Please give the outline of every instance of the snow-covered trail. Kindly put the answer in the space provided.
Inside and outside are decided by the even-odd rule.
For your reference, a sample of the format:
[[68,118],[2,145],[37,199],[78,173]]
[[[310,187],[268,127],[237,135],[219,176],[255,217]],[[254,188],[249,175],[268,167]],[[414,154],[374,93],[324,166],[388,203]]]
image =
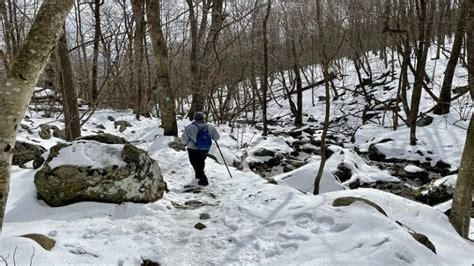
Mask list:
[[[14,169],[12,188],[15,193],[9,200],[5,232],[8,236],[35,232],[51,236],[57,240],[56,248],[49,253],[36,251],[35,260],[38,266],[50,263],[138,265],[144,258],[159,262],[163,265],[229,265],[256,264],[260,265],[319,264],[365,264],[386,262],[392,264],[441,264],[473,261],[474,247],[454,235],[445,216],[431,208],[382,192],[370,190],[343,191],[314,196],[309,196],[289,187],[270,184],[252,172],[242,172],[231,168],[234,178],[230,179],[224,166],[208,158],[206,169],[211,185],[195,193],[186,191],[183,187],[193,181],[193,171],[188,162],[186,153],[173,151],[158,141],[141,145],[156,159],[161,162],[163,173],[170,190],[161,201],[149,204],[124,204],[120,205],[85,202],[58,208],[51,208],[35,198],[32,170]],[[339,196],[348,196],[360,193],[384,207],[389,215],[400,210],[413,209],[417,211],[406,213],[401,219],[412,228],[428,235],[438,249],[438,256],[416,241],[392,219],[385,217],[367,205],[357,204],[350,207],[331,207],[332,200]],[[20,249],[28,261],[31,254],[31,249]],[[419,223],[420,218],[435,225],[426,227]],[[200,222],[207,227],[200,231],[193,226]],[[4,256],[14,251],[0,249]],[[455,246],[459,247],[459,252],[451,249]],[[207,214],[209,219],[199,219]]]

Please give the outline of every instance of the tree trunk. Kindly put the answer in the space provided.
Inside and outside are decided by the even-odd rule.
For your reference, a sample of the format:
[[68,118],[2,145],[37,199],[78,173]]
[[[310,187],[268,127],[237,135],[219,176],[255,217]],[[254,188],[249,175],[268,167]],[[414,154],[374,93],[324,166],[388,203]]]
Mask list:
[[[205,97],[201,84],[199,71],[200,69],[198,59],[201,34],[198,33],[198,20],[193,1],[191,0],[186,0],[189,10],[190,29],[191,39],[190,66],[191,81],[192,99],[191,107],[188,114],[188,119],[193,120],[194,112],[199,111],[203,111],[205,103],[204,97]],[[205,13],[206,8],[206,3],[204,3],[203,12],[203,16],[202,20],[207,20],[207,13]],[[203,30],[202,25],[200,30]]]
[[330,86],[329,82],[330,78],[329,71],[329,57],[328,59],[325,43],[325,34],[323,26],[323,20],[321,14],[321,4],[320,0],[316,0],[316,17],[318,24],[318,31],[320,39],[319,51],[322,61],[322,65],[323,75],[325,82],[325,114],[323,127],[323,131],[321,137],[321,143],[320,147],[321,153],[321,160],[319,168],[315,179],[313,195],[319,194],[320,188],[320,182],[322,178],[324,171],[326,160],[326,140],[327,132],[329,127],[330,109]]
[[263,99],[262,104],[263,126],[263,130],[262,135],[267,137],[268,133],[267,108],[268,78],[269,78],[268,55],[268,38],[267,29],[268,21],[270,14],[271,10],[272,0],[267,0],[266,13],[263,22],[263,33],[262,31],[263,39],[263,76],[261,80],[261,84],[262,96]]
[[91,82],[91,103],[94,105],[99,104],[97,103],[98,97],[98,66],[99,50],[100,36],[102,35],[101,31],[100,10],[100,6],[104,3],[99,0],[94,0],[94,6],[93,10],[94,16],[94,26],[95,30],[94,34],[93,51],[92,67]]
[[451,88],[455,70],[461,52],[464,35],[465,20],[466,10],[466,0],[461,5],[460,12],[456,28],[455,36],[453,46],[448,63],[446,67],[444,79],[442,85],[439,99],[438,103],[433,111],[434,114],[440,115],[449,113],[450,109],[451,95]]
[[68,55],[68,46],[66,34],[66,29],[63,25],[63,32],[58,42],[58,46],[57,51],[59,59],[59,73],[62,96],[63,104],[63,110],[65,121],[65,127],[67,140],[71,141],[81,136],[80,119],[77,103],[76,88],[74,83],[73,72],[70,59]]
[[[453,197],[452,207],[449,218],[450,222],[456,230],[462,237],[467,238],[469,237],[471,214],[472,197],[474,184],[473,180],[474,176],[474,116],[471,117],[469,128],[467,132],[466,141],[457,180]],[[474,99],[474,0],[467,0],[467,7],[468,12],[467,23],[467,40],[466,38],[467,47],[469,82],[471,99]]]
[[36,16],[31,29],[11,65],[10,72],[8,73],[6,82],[0,85],[0,123],[2,126],[0,129],[0,230],[3,223],[6,203],[9,189],[10,169],[12,154],[15,142],[17,129],[20,125],[33,92],[34,87],[62,31],[62,26],[66,17],[73,5],[74,0],[51,0],[44,1]]
[[428,14],[428,6],[432,5],[431,6],[431,10],[434,6],[434,3],[427,3],[426,0],[421,0],[417,7],[419,19],[418,32],[419,42],[417,52],[417,63],[415,77],[415,82],[412,97],[410,119],[410,145],[416,145],[417,141],[416,136],[416,123],[418,116],[422,92],[423,85],[425,76],[425,69],[429,47],[430,41],[430,36],[432,24],[433,14],[432,10],[430,14]]
[[157,70],[158,92],[160,96],[159,99],[159,103],[161,111],[162,125],[164,131],[164,135],[171,136],[177,136],[178,132],[177,128],[175,96],[172,90],[170,81],[169,70],[169,64],[167,47],[161,24],[160,0],[147,0],[147,5],[146,9],[148,22],[150,27],[150,33],[153,47]]
[[[296,105],[295,120],[294,122],[295,126],[302,126],[303,124],[303,98],[302,81],[299,68],[298,59],[296,51],[295,43],[296,42],[292,41],[292,53],[294,62],[293,67],[293,71],[295,72],[296,86],[297,98]],[[290,94],[289,97],[291,98]]]
[[[5,30],[3,34],[4,39],[7,51],[7,55],[8,60],[6,61],[10,61],[13,60],[15,47],[14,41],[11,39],[14,39],[14,36],[12,36],[13,31],[11,23],[8,16],[7,7],[5,1],[6,0],[0,0],[0,16],[4,25]],[[6,65],[6,69],[8,69],[8,65]]]
[[144,2],[141,0],[131,0],[133,15],[136,24],[134,38],[133,42],[134,50],[134,61],[135,67],[133,75],[135,78],[135,90],[136,96],[134,112],[138,121],[143,111],[144,85],[145,78],[144,59],[144,47],[145,29],[144,6]]

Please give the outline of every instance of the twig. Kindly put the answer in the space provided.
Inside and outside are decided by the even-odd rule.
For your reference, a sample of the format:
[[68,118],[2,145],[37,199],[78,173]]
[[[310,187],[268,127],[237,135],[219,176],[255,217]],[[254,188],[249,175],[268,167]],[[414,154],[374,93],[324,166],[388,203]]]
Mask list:
[[35,248],[33,245],[33,252],[30,259],[30,264],[28,265],[32,266],[33,264],[33,260],[35,253]]

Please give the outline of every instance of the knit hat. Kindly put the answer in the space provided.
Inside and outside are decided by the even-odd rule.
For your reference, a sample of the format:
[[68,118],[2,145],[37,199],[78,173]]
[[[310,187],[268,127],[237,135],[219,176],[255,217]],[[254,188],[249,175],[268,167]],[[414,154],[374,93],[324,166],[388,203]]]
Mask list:
[[199,112],[195,112],[194,115],[193,120],[197,121],[201,121],[204,120],[204,113],[200,111]]

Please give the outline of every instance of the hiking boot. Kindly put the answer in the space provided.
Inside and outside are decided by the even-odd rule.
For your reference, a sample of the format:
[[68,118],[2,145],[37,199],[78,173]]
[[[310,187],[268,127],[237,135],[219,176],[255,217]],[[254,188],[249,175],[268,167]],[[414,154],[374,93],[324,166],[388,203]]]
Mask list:
[[198,185],[202,186],[206,186],[210,184],[209,183],[207,179],[201,179],[203,180],[199,180]]

